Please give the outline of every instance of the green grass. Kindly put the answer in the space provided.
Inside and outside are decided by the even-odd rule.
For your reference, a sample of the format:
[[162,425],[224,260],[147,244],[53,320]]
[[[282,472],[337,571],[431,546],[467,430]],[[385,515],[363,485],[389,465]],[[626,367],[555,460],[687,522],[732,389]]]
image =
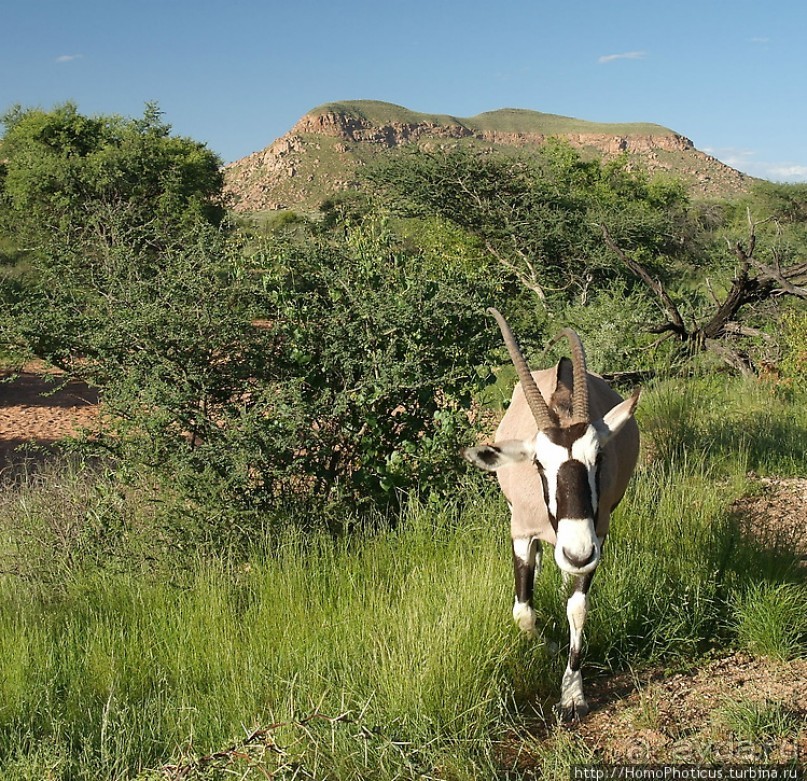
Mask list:
[[[45,741],[57,756],[65,778],[113,778],[180,757],[213,752],[246,730],[280,721],[293,721],[313,712],[334,716],[349,712],[351,719],[335,736],[338,752],[313,741],[301,747],[299,761],[318,776],[339,771],[337,777],[361,777],[366,764],[389,762],[383,746],[399,740],[428,753],[430,763],[454,762],[457,756],[471,755],[474,766],[484,765],[487,746],[506,703],[514,653],[525,667],[533,652],[509,631],[507,558],[501,555],[503,526],[484,514],[459,529],[456,515],[412,512],[403,529],[341,542],[290,534],[247,562],[200,561],[181,587],[122,573],[75,574],[59,599],[32,598],[7,578],[2,593],[2,636],[7,652],[1,677],[0,752],[4,779],[17,760]],[[375,738],[369,743],[356,735],[360,726]],[[386,777],[383,767],[372,766],[376,777]],[[375,752],[370,761],[364,758],[368,745]]]
[[714,712],[714,720],[718,726],[727,729],[739,740],[755,745],[763,745],[785,737],[795,738],[805,719],[781,704],[767,700],[760,702],[748,700],[731,700],[727,701]]
[[789,659],[807,656],[807,584],[803,580],[799,582],[754,582],[737,595],[733,616],[740,645],[752,653],[779,659]]
[[[294,523],[257,544],[249,558],[231,559],[208,548],[184,554],[166,538],[170,524],[160,525],[161,506],[122,491],[102,475],[94,477],[59,470],[7,488],[0,499],[0,775],[4,779],[157,779],[164,765],[182,767],[186,778],[266,778],[409,778],[500,778],[511,764],[498,741],[524,732],[524,725],[557,698],[567,636],[563,587],[550,555],[536,586],[536,606],[545,634],[563,647],[559,655],[519,635],[510,618],[512,595],[506,507],[496,492],[465,487],[455,503],[412,505],[394,524],[336,539],[294,531]],[[586,633],[586,678],[642,665],[690,662],[716,645],[790,657],[804,647],[805,578],[790,556],[741,537],[730,504],[746,490],[749,458],[761,467],[798,466],[804,456],[781,451],[790,438],[756,445],[745,438],[752,422],[741,419],[744,403],[752,420],[763,400],[752,389],[728,383],[723,397],[700,403],[697,392],[678,400],[670,385],[647,391],[641,420],[654,458],[644,462],[616,514],[593,589]],[[530,745],[550,778],[568,777],[568,764],[592,759],[584,743],[559,738],[546,746]],[[802,420],[801,405],[781,399],[779,413]],[[704,452],[703,431],[719,434]],[[745,443],[729,457],[733,437]]]
[[689,453],[703,457],[717,470],[726,472],[736,468],[751,470],[759,475],[802,476],[807,472],[807,449],[803,448],[807,437],[807,410],[802,397],[786,388],[763,382],[749,381],[718,375],[713,377],[664,382],[644,395],[637,414],[647,444],[656,458],[668,462],[678,462]]

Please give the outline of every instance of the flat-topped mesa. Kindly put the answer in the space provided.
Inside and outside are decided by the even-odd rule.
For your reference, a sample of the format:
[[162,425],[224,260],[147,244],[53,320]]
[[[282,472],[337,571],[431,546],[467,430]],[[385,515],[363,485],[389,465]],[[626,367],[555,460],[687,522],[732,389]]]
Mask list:
[[359,170],[374,158],[397,147],[412,143],[432,147],[449,146],[460,143],[497,150],[519,147],[528,153],[553,138],[561,138],[586,155],[607,159],[627,153],[652,176],[658,173],[680,177],[695,195],[726,197],[747,191],[749,178],[696,149],[690,140],[668,128],[652,123],[600,123],[522,109],[501,109],[465,118],[451,115],[418,112],[393,104],[377,101],[348,101],[323,105],[304,114],[289,132],[268,146],[225,167],[225,191],[231,198],[232,208],[242,212],[289,209],[316,211],[323,202],[337,193],[363,187]]

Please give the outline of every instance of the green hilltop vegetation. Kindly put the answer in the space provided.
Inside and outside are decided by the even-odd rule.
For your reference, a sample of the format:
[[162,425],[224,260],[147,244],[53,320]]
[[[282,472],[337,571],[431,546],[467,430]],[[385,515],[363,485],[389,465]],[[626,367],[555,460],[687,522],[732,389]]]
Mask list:
[[448,114],[435,114],[414,111],[403,106],[383,101],[367,100],[352,100],[346,101],[329,102],[316,107],[306,114],[311,115],[319,115],[329,113],[337,114],[375,124],[400,123],[414,124],[419,123],[426,123],[452,125],[464,125],[464,120]]
[[451,115],[417,112],[402,106],[382,101],[359,100],[355,101],[330,102],[317,107],[308,113],[312,115],[332,113],[354,118],[377,125],[392,124],[419,124],[456,125],[478,133],[492,132],[531,135],[564,135],[579,134],[660,136],[665,135],[678,135],[675,131],[657,124],[640,122],[632,123],[600,123],[554,114],[515,108],[504,108],[465,118]]

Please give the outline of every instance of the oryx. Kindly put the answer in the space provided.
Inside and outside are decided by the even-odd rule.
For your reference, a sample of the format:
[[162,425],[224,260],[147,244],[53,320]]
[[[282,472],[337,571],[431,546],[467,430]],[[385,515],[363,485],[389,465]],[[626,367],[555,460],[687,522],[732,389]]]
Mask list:
[[570,342],[571,360],[563,358],[554,368],[531,372],[507,322],[496,309],[488,309],[498,323],[519,378],[509,406],[497,430],[494,444],[465,449],[464,457],[485,470],[495,471],[510,508],[515,585],[514,620],[523,631],[535,633],[535,614],[532,605],[534,579],[541,562],[541,542],[554,545],[554,558],[561,571],[574,579],[574,589],[566,604],[570,631],[570,647],[567,667],[563,676],[560,701],[556,707],[559,717],[568,720],[587,714],[588,708],[583,691],[580,663],[583,628],[587,611],[587,594],[600,559],[612,512],[621,500],[636,465],[639,449],[639,432],[633,414],[640,395],[638,390],[625,401],[600,377],[587,371],[583,347],[577,334],[569,328],[559,334]]

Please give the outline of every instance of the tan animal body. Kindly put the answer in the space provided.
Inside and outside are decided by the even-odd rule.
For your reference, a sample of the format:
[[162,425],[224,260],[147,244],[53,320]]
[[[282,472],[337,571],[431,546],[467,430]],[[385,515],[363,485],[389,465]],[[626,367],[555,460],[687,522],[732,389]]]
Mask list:
[[511,525],[516,597],[512,615],[522,630],[535,633],[535,615],[532,604],[534,578],[541,561],[541,543],[553,544],[555,561],[562,572],[574,579],[574,589],[566,604],[570,630],[570,650],[557,710],[562,719],[578,718],[588,711],[583,691],[580,661],[583,628],[587,611],[587,596],[609,528],[611,513],[621,500],[636,465],[639,449],[639,432],[633,414],[640,394],[636,392],[625,401],[600,377],[587,371],[582,343],[575,332],[567,329],[560,333],[570,342],[572,360],[562,359],[555,368],[531,372],[506,321],[496,309],[489,310],[497,320],[520,380],[514,391],[512,401],[499,426],[494,444],[466,449],[464,456],[478,467],[495,472],[511,510]]

